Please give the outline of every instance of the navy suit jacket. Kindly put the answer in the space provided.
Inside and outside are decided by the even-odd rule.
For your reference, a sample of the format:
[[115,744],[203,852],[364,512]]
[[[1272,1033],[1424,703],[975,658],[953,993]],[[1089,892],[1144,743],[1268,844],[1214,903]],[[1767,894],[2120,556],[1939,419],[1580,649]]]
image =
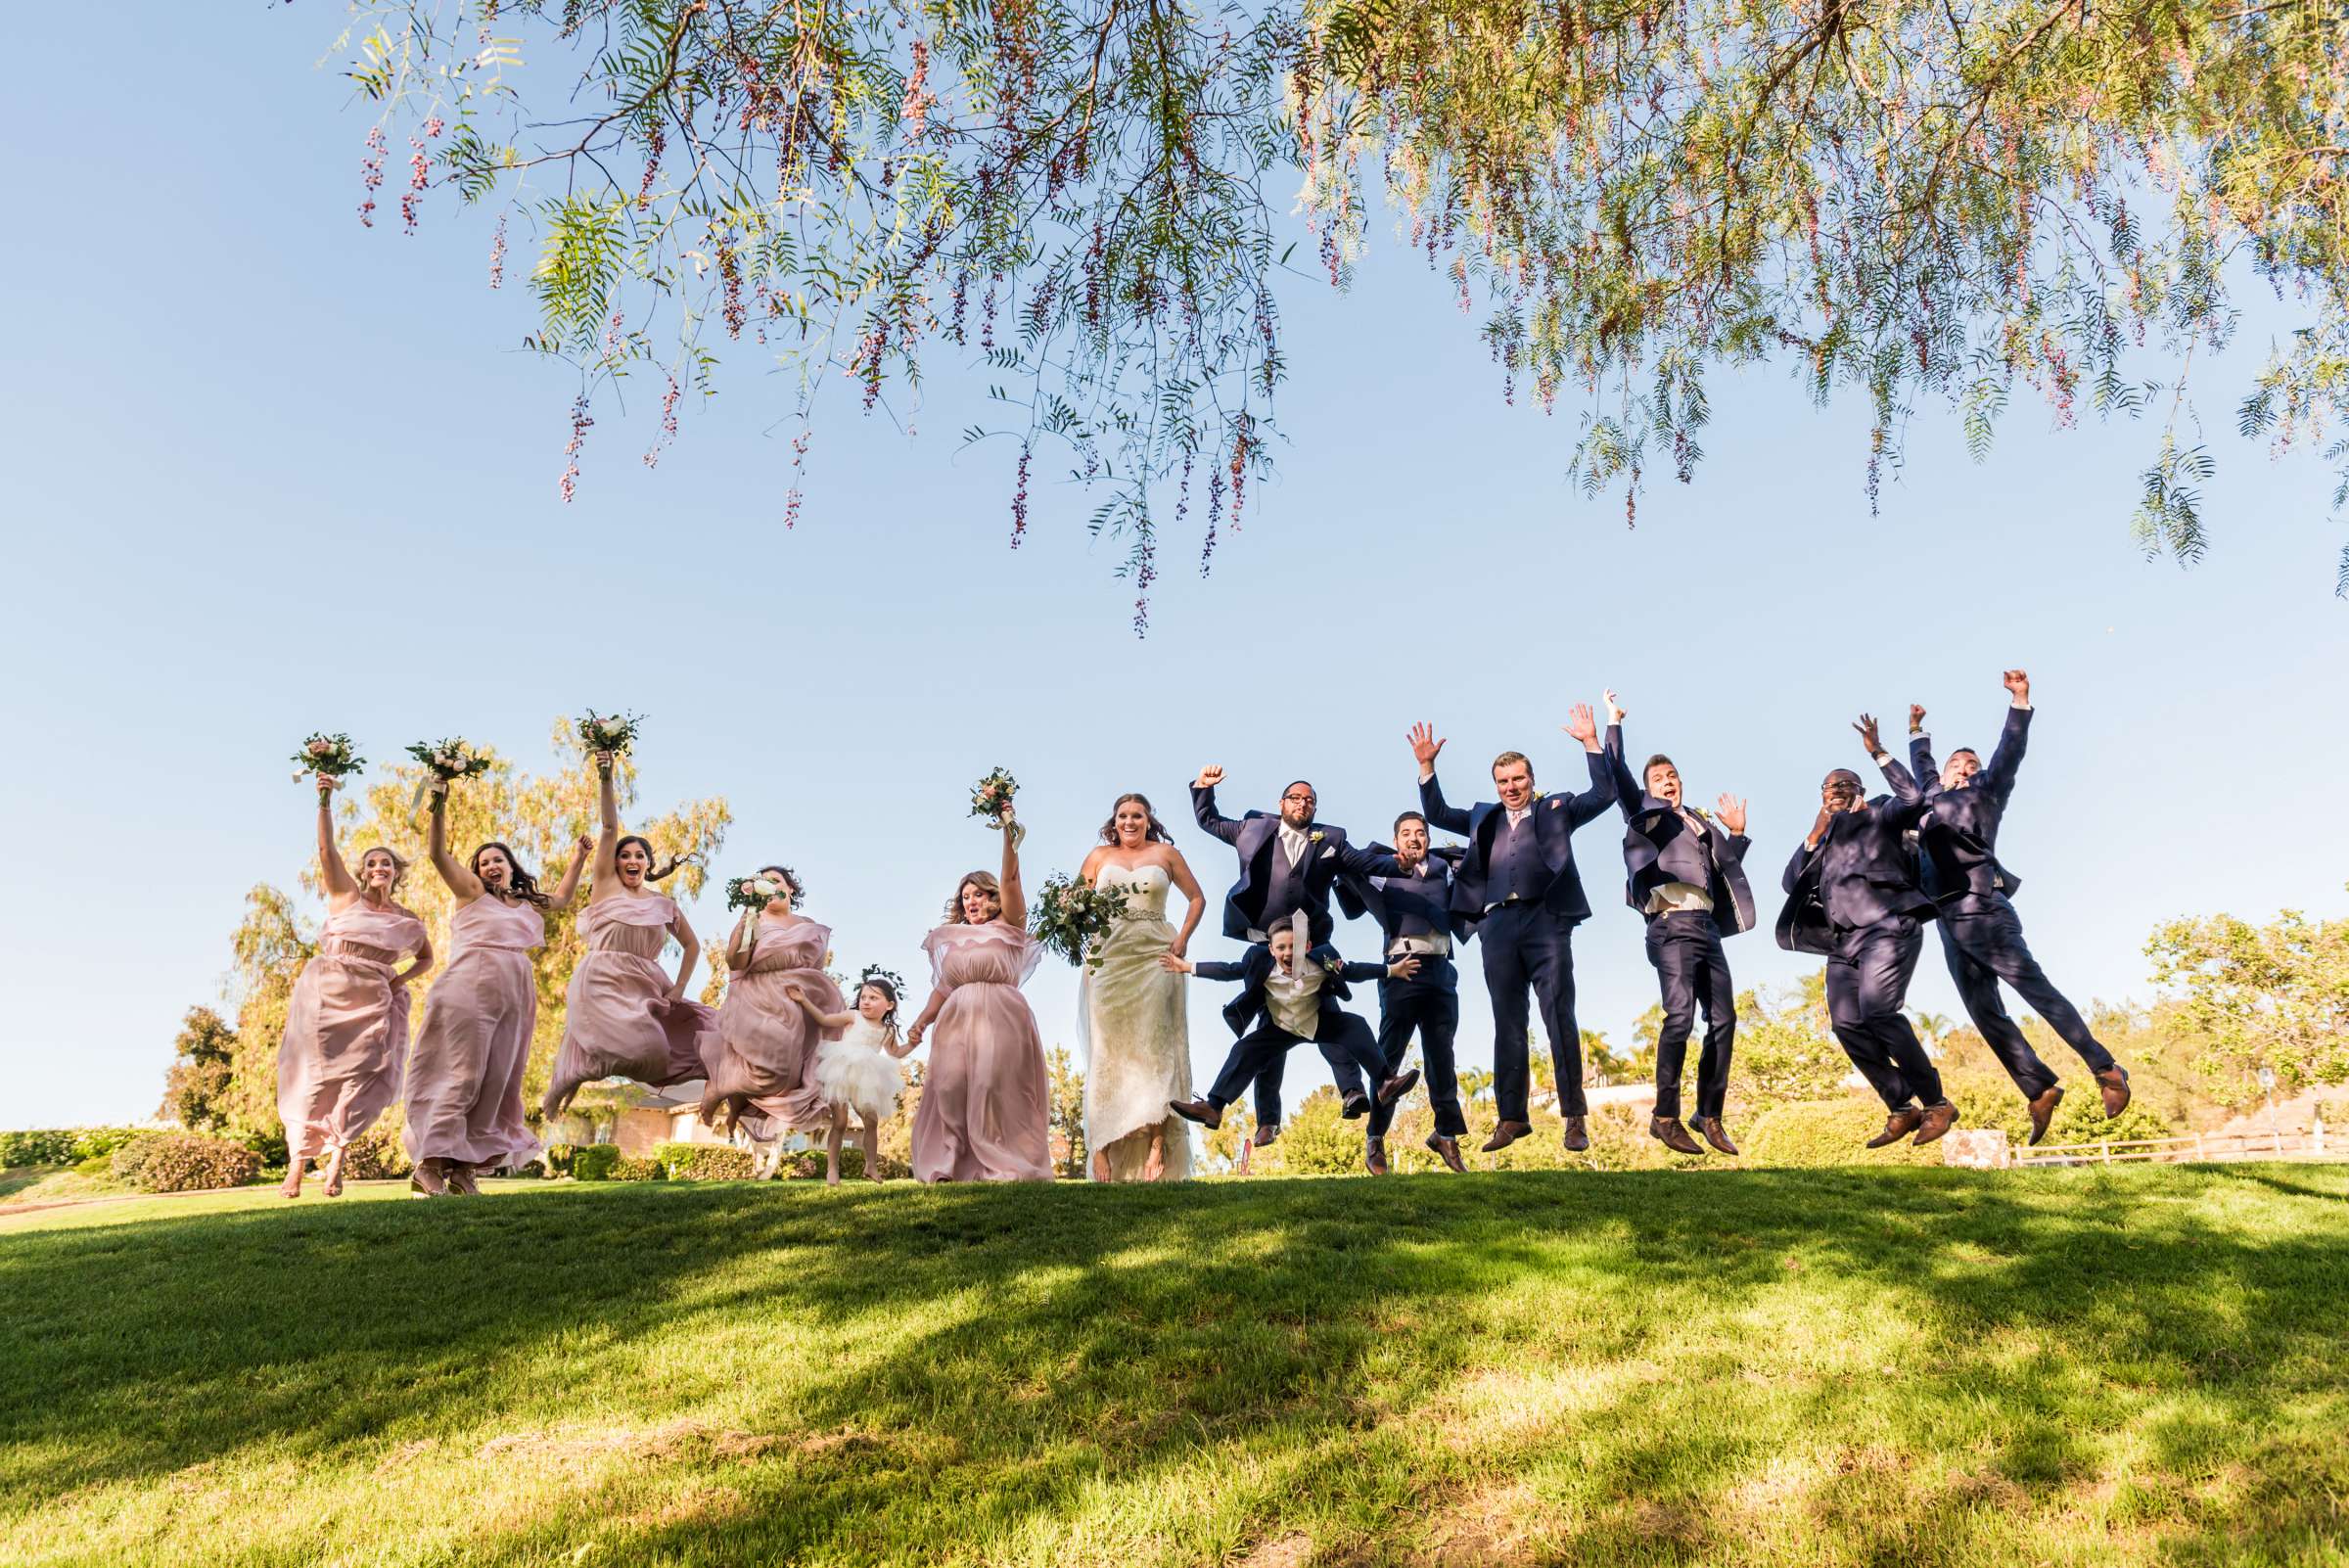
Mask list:
[[[1192,972],[1198,979],[1240,982],[1242,990],[1221,1011],[1235,1037],[1246,1035],[1260,1021],[1271,1025],[1266,986],[1275,966],[1268,945],[1256,944],[1237,962],[1196,961]],[[1385,979],[1388,966],[1382,963],[1347,963],[1332,945],[1318,945],[1309,949],[1300,963],[1319,964],[1325,976],[1317,994],[1318,1011],[1324,1024],[1341,1011],[1340,1003],[1350,997],[1350,982]]]
[[1835,814],[1817,848],[1799,843],[1783,876],[1782,888],[1789,897],[1776,924],[1776,940],[1782,948],[1820,954],[1836,951],[1836,934],[1906,914],[1919,920],[1932,919],[1938,910],[1918,886],[1916,864],[1905,839],[1923,814],[1923,803],[1879,797],[1858,811]]
[[1671,804],[1650,795],[1632,777],[1620,747],[1620,733],[1611,730],[1606,754],[1616,776],[1617,801],[1628,825],[1623,842],[1627,873],[1627,902],[1644,915],[1649,898],[1659,886],[1676,881],[1704,888],[1713,900],[1713,917],[1724,935],[1751,930],[1756,922],[1755,906],[1741,859],[1750,842],[1744,834],[1731,834],[1716,819],[1692,805],[1685,809],[1704,820],[1709,830],[1703,836],[1692,834]]
[[[1229,890],[1224,905],[1223,936],[1244,942],[1251,930],[1262,930],[1267,883],[1270,875],[1270,857],[1278,853],[1279,815],[1252,810],[1236,821],[1222,816],[1217,808],[1213,787],[1191,789],[1195,815],[1202,829],[1235,848],[1239,861],[1239,877]],[[1326,941],[1335,927],[1327,905],[1333,885],[1337,884],[1346,839],[1345,830],[1318,821],[1308,824],[1307,832],[1323,834],[1322,842],[1310,845],[1303,891],[1311,940],[1317,945]],[[1341,906],[1348,918],[1359,918],[1364,911],[1351,890],[1339,887]]]
[[[2021,881],[1995,857],[1996,839],[2025,752],[2033,709],[2009,707],[1994,755],[1968,785],[1945,789],[1931,752],[1930,736],[1920,735],[1911,738],[1911,787],[1928,805],[1919,826],[1923,889],[1940,903],[1970,895],[2014,894]],[[1898,793],[1903,783],[1889,769],[1885,775]]]
[[[1542,796],[1533,802],[1533,820],[1550,880],[1541,899],[1544,908],[1575,923],[1589,918],[1590,911],[1573,855],[1572,832],[1601,814],[1615,799],[1616,781],[1603,750],[1586,753],[1591,786],[1581,794]],[[1423,812],[1432,826],[1467,837],[1469,843],[1453,881],[1452,903],[1456,928],[1465,936],[1484,918],[1492,848],[1497,831],[1507,823],[1506,811],[1497,803],[1481,803],[1464,809],[1450,806],[1444,799],[1438,778],[1432,773],[1420,786]],[[1606,744],[1620,748],[1620,726],[1608,726]]]
[[[1404,899],[1422,898],[1434,907],[1423,911],[1441,933],[1459,943],[1467,937],[1451,905],[1452,880],[1466,850],[1452,845],[1432,846],[1427,855],[1428,874],[1423,878],[1409,878],[1390,846],[1378,842],[1365,849],[1349,846],[1342,853],[1341,887],[1348,888],[1379,926],[1390,944],[1399,935],[1396,903]],[[1409,883],[1393,901],[1378,882],[1403,879]]]

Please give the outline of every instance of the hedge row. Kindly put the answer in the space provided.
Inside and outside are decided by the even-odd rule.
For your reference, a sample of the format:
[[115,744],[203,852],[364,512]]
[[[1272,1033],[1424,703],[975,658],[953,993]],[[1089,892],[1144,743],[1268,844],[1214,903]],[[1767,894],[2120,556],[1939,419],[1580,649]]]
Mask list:
[[[729,1145],[669,1142],[656,1146],[647,1157],[628,1157],[614,1145],[548,1145],[544,1157],[544,1173],[586,1180],[744,1180],[753,1178],[756,1162],[754,1152]],[[786,1179],[821,1179],[825,1171],[825,1157],[821,1149],[808,1149],[785,1157],[777,1176]],[[844,1178],[860,1178],[864,1172],[861,1150],[850,1145],[841,1152]],[[885,1155],[878,1164],[885,1179],[910,1178],[910,1166]]]
[[149,1132],[136,1135],[117,1147],[111,1160],[114,1176],[140,1192],[168,1192],[234,1187],[252,1182],[262,1169],[259,1153],[233,1139],[184,1132]]
[[76,1164],[112,1154],[139,1134],[139,1129],[116,1127],[101,1127],[0,1132],[0,1168]]

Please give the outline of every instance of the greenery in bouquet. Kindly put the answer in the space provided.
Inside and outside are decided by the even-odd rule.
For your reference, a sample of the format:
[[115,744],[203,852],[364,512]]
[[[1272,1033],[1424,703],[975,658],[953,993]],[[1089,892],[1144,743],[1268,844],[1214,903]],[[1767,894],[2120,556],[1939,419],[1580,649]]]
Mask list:
[[429,777],[417,787],[415,803],[420,806],[428,793],[442,794],[451,782],[486,773],[490,766],[490,759],[475,752],[463,738],[450,738],[433,742],[413,743],[406,750],[423,767]]
[[973,790],[970,815],[986,820],[991,826],[999,826],[1002,813],[1010,807],[1018,789],[1017,780],[1005,769],[998,766],[978,781]]
[[620,713],[604,715],[591,709],[583,712],[575,723],[580,743],[590,755],[626,753],[630,750],[637,728],[643,722],[642,715]]
[[1032,936],[1041,945],[1073,964],[1083,963],[1089,968],[1099,967],[1102,945],[1120,920],[1128,915],[1127,896],[1095,888],[1066,874],[1056,874],[1047,880],[1033,902],[1030,926]]
[[769,900],[785,891],[791,892],[794,909],[799,908],[805,901],[805,883],[798,873],[787,868],[780,868],[788,872],[788,881],[781,881],[762,871],[752,876],[729,879],[726,885],[726,907],[731,910],[761,911]]
[[340,779],[363,768],[365,760],[356,754],[352,740],[345,733],[326,734],[313,732],[291,757],[299,769],[291,776],[296,780],[313,776],[341,789]]

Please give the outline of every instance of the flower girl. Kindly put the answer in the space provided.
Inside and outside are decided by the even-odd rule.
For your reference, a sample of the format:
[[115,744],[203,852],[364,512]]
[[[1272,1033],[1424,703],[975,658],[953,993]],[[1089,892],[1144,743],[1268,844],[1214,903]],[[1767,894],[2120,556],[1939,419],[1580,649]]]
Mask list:
[[840,1153],[852,1110],[861,1119],[865,1175],[880,1181],[877,1144],[879,1124],[894,1113],[903,1084],[903,1071],[897,1063],[914,1048],[900,1035],[897,1023],[899,983],[885,971],[868,968],[860,980],[854,1013],[829,1014],[820,1011],[796,985],[786,992],[806,1011],[820,1030],[845,1029],[843,1037],[820,1044],[807,1083],[830,1108],[826,1182],[836,1186],[840,1180]]

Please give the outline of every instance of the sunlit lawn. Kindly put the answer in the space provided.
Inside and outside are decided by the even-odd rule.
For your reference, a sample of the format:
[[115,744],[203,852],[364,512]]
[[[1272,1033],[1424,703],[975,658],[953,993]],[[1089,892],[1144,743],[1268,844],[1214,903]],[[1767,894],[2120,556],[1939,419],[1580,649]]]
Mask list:
[[1935,1170],[1526,1175],[1205,1183],[1176,1190],[514,1183],[475,1203],[399,1202],[393,1185],[289,1205],[264,1191],[64,1209],[0,1220],[0,1562],[279,1564],[1090,1563],[2309,1563],[2348,1561],[2349,1169],[2301,1165],[1990,1174]]

